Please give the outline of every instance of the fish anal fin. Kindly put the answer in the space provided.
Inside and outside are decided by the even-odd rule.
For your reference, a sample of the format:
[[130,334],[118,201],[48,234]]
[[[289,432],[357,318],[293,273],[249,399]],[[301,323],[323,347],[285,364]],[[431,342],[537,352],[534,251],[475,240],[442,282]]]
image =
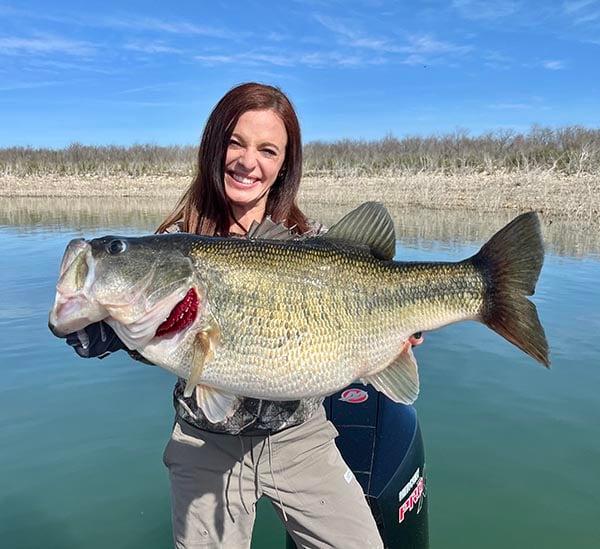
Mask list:
[[412,349],[410,342],[406,341],[403,345],[400,353],[390,365],[376,374],[363,378],[363,382],[369,383],[393,401],[405,404],[412,404],[418,396],[419,392],[419,386],[418,367]]
[[196,385],[195,390],[196,401],[198,406],[203,412],[206,418],[212,423],[219,423],[232,416],[239,404],[239,400],[237,396],[229,393],[226,393],[215,388],[204,385]]

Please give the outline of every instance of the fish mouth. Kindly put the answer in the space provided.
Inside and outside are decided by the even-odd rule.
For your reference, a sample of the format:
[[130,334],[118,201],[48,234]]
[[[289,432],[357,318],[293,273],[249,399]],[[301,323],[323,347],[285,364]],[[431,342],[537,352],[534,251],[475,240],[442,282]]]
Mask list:
[[198,315],[199,299],[195,288],[190,288],[182,300],[178,302],[172,310],[167,319],[158,326],[155,333],[155,337],[162,337],[185,330],[189,326],[194,323]]

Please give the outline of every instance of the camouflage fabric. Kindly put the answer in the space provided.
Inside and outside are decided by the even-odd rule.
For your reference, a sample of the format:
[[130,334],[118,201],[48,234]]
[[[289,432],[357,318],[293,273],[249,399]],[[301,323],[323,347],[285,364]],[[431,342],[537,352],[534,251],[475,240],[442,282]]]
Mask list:
[[311,417],[323,402],[324,397],[317,397],[293,401],[272,401],[249,398],[241,398],[239,406],[232,416],[220,423],[215,424],[208,421],[197,404],[194,393],[188,399],[183,396],[186,383],[184,379],[179,379],[175,385],[173,399],[177,415],[186,422],[198,428],[209,431],[231,434],[264,434],[277,432],[291,426],[297,425],[302,423]]

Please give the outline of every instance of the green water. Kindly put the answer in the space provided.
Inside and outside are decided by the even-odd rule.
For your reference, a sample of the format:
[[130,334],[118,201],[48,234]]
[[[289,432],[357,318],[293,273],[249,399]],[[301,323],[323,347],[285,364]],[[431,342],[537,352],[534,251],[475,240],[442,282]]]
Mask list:
[[[0,548],[162,548],[171,546],[168,483],[161,456],[173,421],[171,394],[174,378],[163,370],[142,366],[120,352],[102,360],[82,360],[46,329],[47,314],[52,302],[58,267],[66,244],[72,238],[110,233],[137,234],[151,231],[164,213],[162,206],[124,202],[91,204],[4,199],[0,214],[0,473]],[[480,324],[463,323],[426,335],[426,343],[415,352],[421,367],[422,392],[416,405],[426,446],[431,548],[600,548],[600,398],[600,281],[599,236],[594,229],[554,223],[545,229],[549,249],[535,300],[551,346],[553,367],[548,372]],[[417,215],[395,212],[399,236],[398,258],[431,260],[460,259],[470,254],[509,216]],[[282,531],[268,505],[261,505],[262,519],[256,533],[254,547],[284,547]]]

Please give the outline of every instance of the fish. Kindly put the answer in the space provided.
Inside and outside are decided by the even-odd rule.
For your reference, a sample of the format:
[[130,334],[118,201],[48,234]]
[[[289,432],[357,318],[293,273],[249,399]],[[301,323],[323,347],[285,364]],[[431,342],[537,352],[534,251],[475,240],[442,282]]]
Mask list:
[[412,334],[434,330],[459,321],[480,321],[545,366],[550,367],[548,343],[534,303],[527,296],[533,296],[543,263],[544,251],[539,219],[535,211],[521,214],[496,233],[474,256],[457,262],[395,262],[395,231],[389,212],[380,202],[366,202],[346,215],[321,236],[296,238],[289,232],[254,226],[247,239],[177,233],[136,237],[106,236],[89,240],[75,239],[68,244],[61,265],[55,300],[49,316],[49,328],[59,338],[102,320],[110,325],[129,350],[139,353],[145,360],[187,380],[185,396],[195,393],[198,404],[211,422],[223,421],[233,414],[241,396],[279,401],[329,395],[357,380],[373,386],[394,401],[411,405],[419,394],[418,367],[409,339]]

